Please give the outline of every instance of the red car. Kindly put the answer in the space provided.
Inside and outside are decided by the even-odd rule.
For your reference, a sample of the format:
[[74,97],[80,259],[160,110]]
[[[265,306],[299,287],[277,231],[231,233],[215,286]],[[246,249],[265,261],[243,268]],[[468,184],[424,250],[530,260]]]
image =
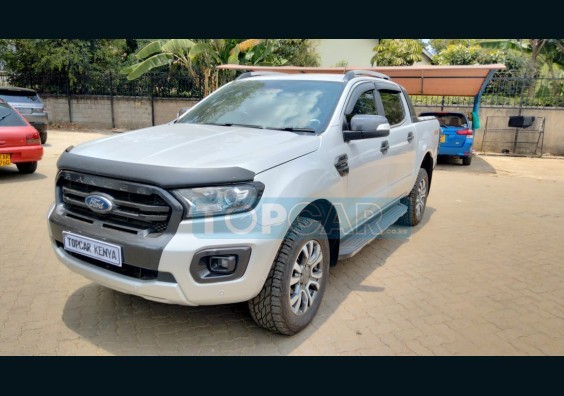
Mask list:
[[5,166],[16,165],[20,173],[25,174],[29,174],[35,172],[37,168],[37,162],[42,159],[43,151],[38,131],[27,122],[17,111],[4,101],[0,99],[0,167]]

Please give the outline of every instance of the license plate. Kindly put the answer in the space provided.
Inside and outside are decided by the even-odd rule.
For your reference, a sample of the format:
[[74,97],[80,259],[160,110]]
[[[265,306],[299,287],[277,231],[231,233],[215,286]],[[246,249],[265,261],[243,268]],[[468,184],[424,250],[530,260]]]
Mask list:
[[444,143],[446,140],[446,135],[442,134],[440,136],[440,143]]
[[121,246],[119,246],[100,241],[90,238],[81,236],[68,232],[63,232],[64,242],[64,249],[76,253],[92,258],[120,267],[122,266]]
[[10,154],[0,154],[0,166],[7,166],[11,165]]

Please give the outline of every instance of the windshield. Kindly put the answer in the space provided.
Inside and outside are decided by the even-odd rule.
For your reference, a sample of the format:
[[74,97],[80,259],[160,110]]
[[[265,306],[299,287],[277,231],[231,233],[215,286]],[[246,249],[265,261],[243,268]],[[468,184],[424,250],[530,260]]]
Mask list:
[[22,103],[39,104],[41,103],[37,95],[27,93],[23,93],[5,92],[0,91],[0,98],[5,100],[6,102],[17,103]]
[[459,113],[433,112],[427,112],[425,113],[421,113],[421,116],[435,116],[439,122],[442,127],[462,127],[467,128],[469,127],[468,122],[464,114]]
[[290,130],[320,133],[326,129],[344,87],[344,83],[325,81],[275,80],[241,80],[224,87],[207,98],[177,122],[181,123],[231,125],[240,125],[258,128]]

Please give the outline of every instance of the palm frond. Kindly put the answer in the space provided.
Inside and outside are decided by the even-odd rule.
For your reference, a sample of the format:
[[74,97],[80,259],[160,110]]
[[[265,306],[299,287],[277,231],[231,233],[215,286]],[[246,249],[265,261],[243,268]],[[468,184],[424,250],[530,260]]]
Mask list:
[[139,60],[144,59],[159,52],[161,52],[162,42],[158,40],[150,43],[138,51],[135,55],[135,57]]
[[162,51],[167,52],[181,56],[184,56],[190,52],[192,48],[196,45],[192,40],[186,39],[171,39],[162,45]]
[[174,58],[172,54],[168,53],[161,53],[152,56],[141,62],[132,66],[135,66],[128,75],[127,79],[131,81],[153,69],[157,67],[163,66],[171,63]]

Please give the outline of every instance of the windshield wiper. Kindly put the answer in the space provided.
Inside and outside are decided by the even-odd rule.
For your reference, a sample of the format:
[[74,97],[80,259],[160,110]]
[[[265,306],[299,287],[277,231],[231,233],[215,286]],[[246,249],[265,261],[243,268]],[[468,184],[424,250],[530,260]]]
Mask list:
[[212,125],[225,126],[229,127],[234,126],[238,126],[252,128],[260,129],[264,129],[264,127],[259,125],[248,124],[234,123],[203,123],[201,124]]
[[0,116],[0,121],[4,120],[6,118],[11,115],[11,113],[7,113],[9,114],[6,114],[2,116]]
[[285,128],[266,128],[269,129],[285,131],[296,132],[301,132],[314,133],[318,132],[314,129],[310,128],[289,127],[288,127],[283,127]]

